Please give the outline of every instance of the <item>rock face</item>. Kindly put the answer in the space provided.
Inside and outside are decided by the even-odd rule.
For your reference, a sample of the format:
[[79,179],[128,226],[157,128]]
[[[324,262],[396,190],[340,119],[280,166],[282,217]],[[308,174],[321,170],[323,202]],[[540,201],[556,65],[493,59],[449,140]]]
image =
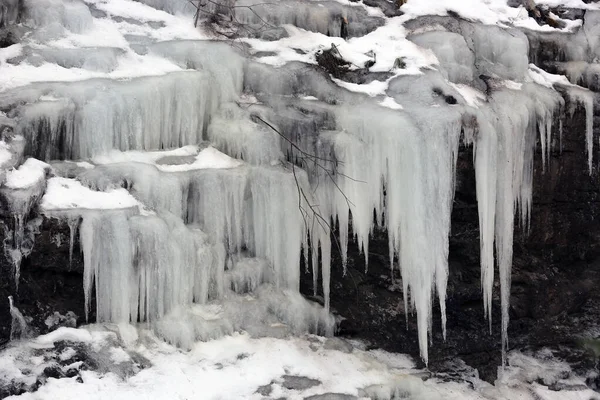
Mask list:
[[[566,104],[562,131],[562,137],[554,136],[550,160],[543,164],[540,144],[534,161],[533,198],[530,226],[517,228],[514,245],[509,335],[510,347],[538,346],[573,347],[576,340],[600,315],[600,297],[597,288],[600,284],[600,191],[597,185],[598,166],[589,173],[586,149],[586,110],[576,101],[565,96]],[[456,190],[452,214],[449,257],[450,269],[447,296],[447,338],[442,338],[439,309],[434,309],[434,323],[430,362],[430,369],[444,370],[447,360],[458,357],[478,369],[482,378],[493,381],[500,361],[500,312],[499,285],[496,278],[493,302],[493,322],[485,319],[480,278],[480,247],[473,149],[463,144],[458,155]],[[418,356],[419,346],[414,315],[405,315],[401,279],[397,270],[390,277],[388,239],[386,232],[376,229],[369,247],[369,269],[365,272],[364,257],[354,243],[349,246],[347,272],[343,275],[339,253],[333,252],[330,307],[342,317],[339,335],[366,340],[372,346]],[[43,333],[63,324],[72,324],[73,317],[62,317],[73,312],[79,324],[84,323],[83,257],[78,241],[71,242],[71,232],[68,224],[43,216],[31,253],[22,261],[18,293],[12,280],[0,279],[0,344],[9,339],[11,318],[7,296],[13,295],[15,302],[36,333]],[[570,59],[559,58],[565,43],[555,38],[514,31],[514,35],[524,44],[527,38],[532,45],[529,59],[547,70],[560,71]],[[0,207],[1,242],[7,241],[17,222],[7,207]],[[457,68],[448,73],[458,81],[474,79],[481,89],[494,90],[485,77],[466,76],[463,68]],[[452,29],[466,24],[455,18],[446,18],[442,22],[455,36],[456,44],[468,50],[466,41]],[[0,256],[0,277],[12,275],[13,264],[6,253]],[[301,289],[308,297],[312,292],[313,278],[310,273],[301,273]],[[381,20],[374,20],[366,27],[358,26],[358,35],[380,26]],[[593,90],[600,89],[586,72],[581,83]],[[586,369],[584,356],[577,353],[572,363]],[[430,35],[419,37],[423,45],[436,40]],[[398,14],[386,1],[386,15]],[[39,217],[37,208],[32,208],[28,220]],[[444,100],[449,104],[456,104],[456,98],[449,94]],[[596,124],[596,137],[600,130],[600,122]],[[93,309],[89,319],[95,320]],[[596,149],[594,159],[600,158]],[[371,1],[375,6],[382,1]]]

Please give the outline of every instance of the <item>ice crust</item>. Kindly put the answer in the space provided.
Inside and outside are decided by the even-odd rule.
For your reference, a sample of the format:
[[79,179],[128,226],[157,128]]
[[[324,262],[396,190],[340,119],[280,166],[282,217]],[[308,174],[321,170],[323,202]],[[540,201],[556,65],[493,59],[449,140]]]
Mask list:
[[[94,292],[98,322],[145,322],[168,341],[189,349],[195,340],[215,338],[241,329],[259,334],[333,333],[335,322],[329,312],[332,244],[330,227],[336,225],[344,272],[349,239],[358,242],[368,268],[369,238],[376,226],[388,230],[390,272],[400,271],[407,315],[416,310],[421,356],[427,363],[433,304],[437,294],[445,335],[448,244],[459,145],[473,145],[480,230],[482,285],[486,316],[491,326],[494,270],[497,265],[501,283],[502,343],[506,350],[514,220],[527,229],[531,210],[534,149],[539,141],[544,165],[548,164],[566,100],[572,114],[578,104],[586,109],[589,168],[593,168],[593,95],[576,85],[596,67],[587,53],[598,54],[596,11],[589,15],[565,58],[564,65],[571,83],[528,64],[534,37],[568,35],[554,31],[527,33],[509,26],[504,1],[494,0],[505,13],[490,19],[490,2],[478,19],[487,24],[437,17],[422,27],[419,1],[411,0],[404,6],[407,16],[384,19],[362,4],[351,6],[342,2],[283,0],[261,5],[249,0],[242,5],[256,4],[256,14],[245,7],[235,8],[234,17],[247,24],[283,24],[290,37],[268,42],[258,38],[244,38],[242,49],[213,39],[193,28],[189,3],[184,1],[74,0],[27,1],[27,23],[32,32],[17,48],[0,51],[0,127],[8,127],[17,139],[0,141],[0,193],[15,219],[5,249],[12,257],[18,282],[20,260],[30,252],[37,222],[27,220],[35,206],[48,218],[57,218],[69,224],[72,242],[79,239],[84,256],[86,309],[89,313]],[[333,79],[314,65],[314,54],[332,42],[351,62],[353,71],[372,59],[371,72],[386,73],[386,78],[363,84]],[[322,309],[299,296],[301,257],[312,270],[314,296],[322,296]],[[242,51],[248,47],[254,51],[277,50],[276,60],[252,60]],[[427,12],[446,15],[448,4],[428,0],[441,6]],[[340,38],[343,18],[348,20],[349,40]],[[61,72],[55,76],[29,77],[40,70]],[[111,43],[101,41],[96,33],[105,27]],[[449,11],[465,12],[461,5]]]

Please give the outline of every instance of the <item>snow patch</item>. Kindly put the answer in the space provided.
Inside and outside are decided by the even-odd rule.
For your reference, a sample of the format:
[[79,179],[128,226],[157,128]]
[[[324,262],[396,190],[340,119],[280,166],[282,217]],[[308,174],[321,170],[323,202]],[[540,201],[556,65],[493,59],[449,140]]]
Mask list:
[[73,209],[79,208],[86,209],[115,209],[136,207],[141,204],[125,189],[114,189],[104,192],[92,190],[84,186],[77,180],[58,177],[53,177],[48,180],[46,192],[42,199],[41,206],[45,211]]

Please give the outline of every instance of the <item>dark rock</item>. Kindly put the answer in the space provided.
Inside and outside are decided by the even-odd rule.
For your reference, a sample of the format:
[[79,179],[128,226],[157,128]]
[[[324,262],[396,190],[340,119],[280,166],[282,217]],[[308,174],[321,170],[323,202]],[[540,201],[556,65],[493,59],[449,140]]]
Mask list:
[[580,385],[569,384],[562,382],[558,382],[553,384],[548,387],[550,390],[557,391],[580,391],[588,389],[587,385],[579,384]]
[[5,48],[17,43],[18,43],[18,41],[13,32],[9,30],[4,30],[6,31],[0,31],[0,48]]
[[348,71],[344,74],[343,79],[348,82],[359,84],[367,84],[375,80],[384,81],[394,75],[390,72],[371,72],[366,68],[362,68],[357,70]]
[[276,41],[285,38],[290,37],[286,29],[282,27],[275,27],[273,28],[259,31],[257,35],[260,39],[268,41]]
[[271,394],[272,390],[272,383],[271,384],[260,386],[255,392],[263,396],[268,396]]
[[276,56],[277,54],[276,52],[266,51],[260,51],[253,54],[254,57],[257,58],[265,57]]
[[336,46],[332,44],[330,49],[323,50],[318,52],[315,56],[318,65],[324,70],[335,78],[342,79],[346,73],[350,70],[350,63],[342,58]]
[[59,379],[63,377],[64,377],[64,375],[62,371],[57,365],[53,365],[45,368],[44,367],[43,376],[47,378],[52,378]]
[[363,2],[366,6],[377,7],[381,9],[385,16],[390,17],[399,16],[404,14],[399,8],[398,1],[394,0],[363,0]]
[[[53,219],[44,219],[40,228],[41,233],[36,236],[35,243],[31,255],[22,261],[19,291],[15,294],[12,279],[0,279],[0,321],[11,321],[8,304],[7,297],[12,294],[16,305],[24,316],[33,318],[32,328],[40,334],[46,333],[51,329],[46,324],[46,320],[56,312],[65,316],[71,311],[76,315],[85,315],[84,308],[84,297],[82,280],[83,264],[83,255],[76,240],[73,246],[72,260],[70,262],[69,227],[65,224]],[[10,277],[12,265],[1,251],[0,256],[0,274],[5,277]],[[9,337],[10,329],[10,324],[1,323],[0,328],[0,343]],[[0,235],[4,235],[4,231],[0,227]],[[94,320],[95,316],[91,313],[90,320]],[[4,238],[0,236],[0,244]],[[79,319],[79,323],[86,322]]]
[[305,397],[304,400],[356,400],[359,398],[353,395],[337,393],[325,393],[323,394],[314,395],[307,397]]
[[159,29],[164,27],[165,25],[166,24],[162,21],[148,21],[147,24],[153,29]]
[[291,390],[304,390],[321,384],[320,380],[312,379],[307,377],[292,375],[282,375],[283,381],[281,385],[285,388]]
[[69,378],[73,378],[74,377],[79,376],[79,372],[78,370],[74,368],[69,368],[65,373],[65,377]]

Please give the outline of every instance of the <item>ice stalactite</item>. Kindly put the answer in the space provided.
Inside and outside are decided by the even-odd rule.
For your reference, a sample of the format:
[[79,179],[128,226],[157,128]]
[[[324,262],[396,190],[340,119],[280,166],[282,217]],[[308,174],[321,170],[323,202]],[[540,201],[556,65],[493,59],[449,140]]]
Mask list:
[[60,35],[64,29],[74,33],[80,34],[90,29],[93,23],[93,19],[89,8],[83,1],[77,0],[68,0],[64,1],[58,0],[25,0],[24,5],[25,12],[24,20],[33,22],[33,25],[39,29],[38,34],[42,32],[51,37]]
[[26,339],[29,335],[29,328],[27,322],[22,314],[18,308],[14,304],[13,297],[8,295],[9,306],[9,310],[11,317],[10,340]]
[[184,226],[180,219],[172,216],[140,215],[133,209],[89,211],[55,211],[48,213],[55,217],[72,217],[72,213],[82,213],[80,237],[84,258],[84,288],[86,299],[86,318],[91,308],[92,290],[96,295],[96,316],[98,321],[124,322],[144,321],[152,323],[177,307],[196,303],[205,303],[209,297],[220,298],[223,294],[224,251],[217,245],[212,245],[202,231]]
[[75,244],[76,236],[80,222],[80,218],[78,217],[68,218],[67,222],[69,229],[69,266],[73,265],[72,264],[74,244]]
[[584,108],[586,116],[586,144],[588,159],[588,165],[589,173],[592,174],[593,164],[593,156],[594,140],[593,136],[594,120],[594,93],[588,90],[576,86],[566,87],[567,91],[567,95],[571,98],[569,105],[569,112],[572,117],[576,110],[577,104]]
[[[475,159],[479,216],[481,233],[480,238],[482,279],[485,312],[491,321],[491,307],[493,279],[494,242],[501,286],[502,336],[503,364],[505,360],[508,339],[507,333],[509,318],[509,308],[515,215],[519,212],[519,220],[526,231],[529,222],[532,192],[533,162],[536,135],[549,146],[551,142],[553,112],[561,107],[562,99],[555,91],[538,85],[524,84],[520,90],[505,89],[495,92],[489,100],[489,105],[478,115],[479,127],[475,140]],[[549,148],[544,148],[543,152],[548,152]]]
[[477,139],[474,143],[474,157],[476,177],[476,189],[480,234],[480,249],[481,279],[484,304],[484,312],[488,318],[490,333],[492,329],[492,300],[494,277],[494,240],[495,234],[494,230],[495,224],[497,180],[497,160],[498,136],[488,120],[482,119],[479,122],[479,127]]

